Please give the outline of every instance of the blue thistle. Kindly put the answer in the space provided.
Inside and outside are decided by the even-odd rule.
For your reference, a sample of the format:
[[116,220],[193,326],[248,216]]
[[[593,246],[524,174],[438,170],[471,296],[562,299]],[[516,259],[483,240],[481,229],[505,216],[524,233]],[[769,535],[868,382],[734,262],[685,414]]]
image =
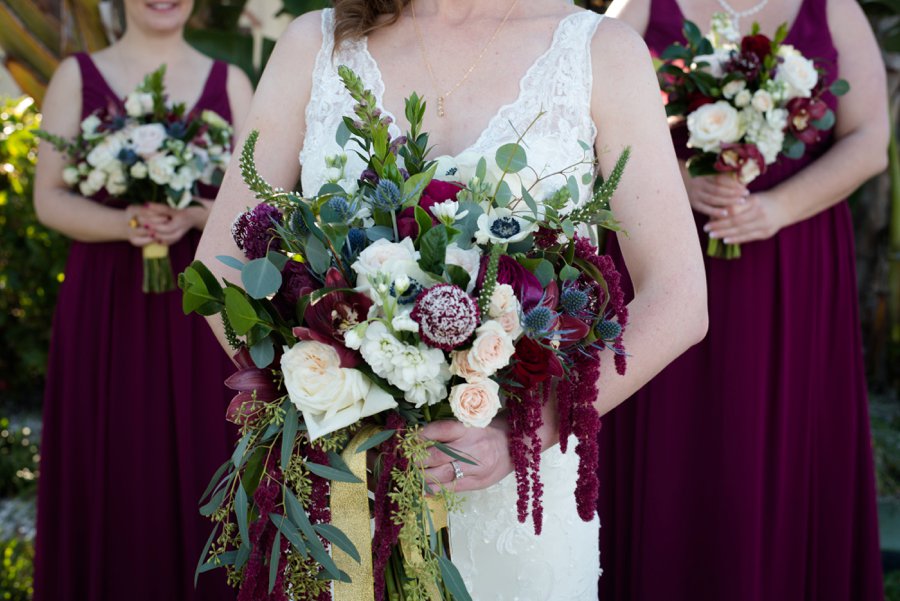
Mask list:
[[386,179],[382,179],[378,183],[368,199],[372,206],[377,210],[388,212],[394,212],[402,206],[402,196],[399,187],[393,182]]
[[622,328],[620,324],[614,321],[604,320],[599,323],[596,327],[595,330],[600,339],[607,341],[613,341],[621,334]]
[[345,197],[341,196],[336,196],[328,200],[326,204],[329,209],[334,212],[340,221],[349,222],[353,216],[354,213],[349,203]]
[[538,335],[547,331],[550,327],[553,321],[554,314],[550,309],[542,305],[538,305],[523,316],[522,322],[522,326],[529,335]]
[[353,228],[349,230],[347,238],[347,245],[351,253],[359,253],[366,246],[366,232],[361,228]]
[[292,212],[288,222],[288,226],[291,233],[295,234],[296,236],[301,237],[308,235],[310,233],[304,221],[301,213],[298,209]]
[[587,305],[589,300],[587,294],[579,288],[573,287],[569,287],[564,289],[560,297],[559,303],[561,308],[566,314],[573,315],[577,314],[583,310]]

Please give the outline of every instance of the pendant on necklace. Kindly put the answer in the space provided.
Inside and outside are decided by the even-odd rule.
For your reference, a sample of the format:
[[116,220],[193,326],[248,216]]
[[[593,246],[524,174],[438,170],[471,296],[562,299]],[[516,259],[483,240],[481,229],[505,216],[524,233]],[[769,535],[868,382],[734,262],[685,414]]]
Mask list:
[[438,97],[438,104],[437,111],[438,117],[444,117],[445,113],[444,106],[444,99],[443,95],[439,96]]

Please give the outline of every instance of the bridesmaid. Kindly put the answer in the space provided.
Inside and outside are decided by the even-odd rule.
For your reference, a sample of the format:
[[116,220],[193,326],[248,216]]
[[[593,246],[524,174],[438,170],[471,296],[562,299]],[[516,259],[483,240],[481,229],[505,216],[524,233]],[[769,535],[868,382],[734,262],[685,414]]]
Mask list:
[[601,435],[601,545],[604,570],[599,594],[602,601],[874,601],[883,599],[872,456],[858,318],[851,217],[845,198],[866,179],[885,169],[888,131],[884,68],[875,38],[855,0],[727,0],[643,0],[615,0],[608,11],[640,31],[655,54],[683,38],[680,30],[685,17],[706,29],[714,12],[743,12],[739,28],[746,35],[755,20],[771,35],[782,22],[791,24],[787,41],[826,70],[830,80],[840,75],[851,83],[852,91],[840,99],[826,97],[838,117],[834,133],[802,160],[783,160],[745,189],[727,177],[684,178],[699,228],[725,241],[743,243],[740,260],[707,259],[710,329],[707,337],[606,418]]
[[[73,239],[56,313],[44,405],[44,428],[39,496],[35,601],[95,601],[222,600],[234,597],[223,580],[204,574],[195,590],[193,573],[211,525],[198,514],[198,500],[214,470],[231,454],[233,434],[223,417],[230,396],[221,383],[234,369],[202,318],[183,316],[179,291],[153,295],[143,294],[141,247],[155,240],[167,244],[176,274],[191,261],[216,190],[202,189],[198,206],[180,210],[129,205],[117,198],[85,198],[68,191],[60,176],[66,161],[48,145],[40,145],[34,204],[41,222]],[[167,64],[166,85],[170,98],[196,110],[211,109],[239,127],[252,95],[250,82],[238,68],[202,56],[183,40],[183,28],[192,11],[192,0],[124,0],[127,29],[121,41],[93,55],[81,54],[64,61],[51,81],[43,107],[44,129],[66,136],[75,135],[84,116],[121,99],[162,63]]]

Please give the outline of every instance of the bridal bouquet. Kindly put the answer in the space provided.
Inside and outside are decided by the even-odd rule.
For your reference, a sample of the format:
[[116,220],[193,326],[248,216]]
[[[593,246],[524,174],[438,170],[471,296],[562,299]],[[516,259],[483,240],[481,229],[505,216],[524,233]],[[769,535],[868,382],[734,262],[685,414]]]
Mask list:
[[539,429],[543,407],[555,393],[563,448],[574,433],[580,468],[576,492],[579,516],[588,521],[595,515],[598,414],[595,409],[601,350],[611,349],[618,372],[626,369],[622,333],[628,319],[616,270],[580,230],[590,226],[617,227],[607,207],[627,161],[627,151],[591,197],[582,199],[574,172],[583,171],[583,185],[594,179],[588,144],[582,161],[552,175],[535,172],[521,143],[505,144],[491,157],[428,160],[428,134],[420,130],[426,104],[414,94],[406,102],[407,136],[393,138],[373,96],[350,69],[340,67],[340,74],[356,105],[336,135],[341,146],[365,160],[366,170],[346,175],[347,154],[326,158],[333,179],[310,197],[272,188],[257,174],[253,160],[258,132],[251,132],[241,156],[242,177],[261,202],[237,217],[232,233],[247,262],[223,255],[218,259],[235,270],[235,281],[218,281],[201,261],[193,263],[180,277],[185,312],[222,316],[241,369],[225,383],[237,391],[226,416],[243,430],[232,458],[216,472],[201,502],[215,524],[197,572],[224,566],[241,599],[355,599],[430,600],[471,598],[447,554],[446,511],[459,505],[453,494],[426,480],[422,466],[431,445],[464,464],[474,460],[447,445],[422,439],[420,427],[434,420],[454,420],[479,429],[498,419],[507,419],[519,493],[519,520],[532,519],[536,533],[542,530]]
[[[760,33],[758,25],[754,24],[751,34],[742,38],[727,15],[719,12],[713,16],[710,34],[705,38],[694,23],[686,20],[683,30],[689,45],[673,44],[661,54],[665,62],[658,69],[662,89],[667,98],[666,110],[669,116],[686,118],[689,135],[688,147],[696,150],[686,163],[691,174],[696,177],[718,173],[732,173],[745,185],[753,181],[781,156],[796,160],[803,156],[807,147],[819,141],[823,133],[834,126],[835,116],[823,99],[825,91],[841,96],[850,89],[845,81],[839,79],[826,88],[824,73],[793,47],[783,43],[788,31],[786,25],[780,26],[772,39]],[[740,256],[740,245],[726,244],[710,238],[707,251],[710,256],[732,259]]]
[[[182,209],[192,204],[198,184],[219,185],[230,157],[233,131],[230,124],[213,111],[187,112],[184,104],[167,104],[163,83],[165,65],[146,77],[141,85],[124,99],[124,113],[114,105],[90,115],[81,122],[79,135],[68,140],[43,131],[37,134],[70,159],[71,164],[62,171],[65,183],[86,197],[102,194],[136,203],[165,203],[174,208]],[[143,291],[151,293],[165,292],[176,288],[166,245],[150,244],[143,247],[144,268]]]

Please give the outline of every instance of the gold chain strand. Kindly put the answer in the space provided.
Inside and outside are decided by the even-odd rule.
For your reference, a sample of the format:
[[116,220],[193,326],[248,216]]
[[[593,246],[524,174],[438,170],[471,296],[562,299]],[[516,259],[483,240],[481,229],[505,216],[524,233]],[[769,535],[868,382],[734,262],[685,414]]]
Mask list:
[[[491,45],[509,18],[517,4],[519,0],[513,0],[506,13],[500,23],[481,50],[475,60],[466,71],[463,76],[453,87],[438,95],[438,100],[437,113],[439,117],[445,117],[445,100],[465,82],[484,56]],[[421,54],[426,67],[435,87],[439,91],[441,88],[440,83],[436,77],[428,57],[422,34],[416,19],[415,4],[415,0],[410,5],[414,25]]]

